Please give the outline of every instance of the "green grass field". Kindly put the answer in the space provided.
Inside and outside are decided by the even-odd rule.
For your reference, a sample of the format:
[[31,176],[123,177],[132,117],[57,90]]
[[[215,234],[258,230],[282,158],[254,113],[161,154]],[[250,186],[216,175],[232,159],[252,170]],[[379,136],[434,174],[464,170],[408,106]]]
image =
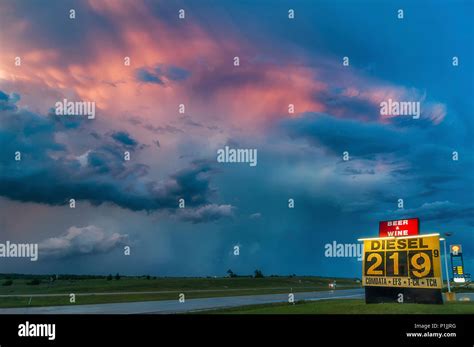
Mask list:
[[[284,287],[285,289],[292,288],[303,288],[307,289],[324,287],[328,289],[328,283],[334,279],[315,277],[268,277],[262,278],[242,277],[230,278],[226,277],[218,278],[165,278],[149,279],[130,277],[122,277],[122,279],[108,281],[104,279],[58,280],[50,285],[46,280],[38,285],[27,285],[28,280],[22,279],[14,280],[12,286],[0,286],[0,294],[40,294],[69,293],[112,292],[135,291],[175,291],[198,290],[215,290],[267,288],[271,288]],[[338,286],[360,285],[353,280],[346,279],[337,279]]]
[[352,299],[343,299],[341,300],[326,300],[307,302],[298,302],[294,304],[279,304],[256,305],[225,309],[208,311],[202,312],[208,314],[474,314],[474,302],[458,302],[448,303],[441,305],[415,304],[365,304],[364,300]]
[[[170,300],[178,298],[179,293],[185,293],[187,299],[197,298],[278,293],[329,290],[328,285],[333,279],[317,277],[277,277],[255,278],[248,277],[226,278],[163,278],[151,279],[128,277],[124,277],[119,280],[94,279],[58,280],[52,283],[45,281],[38,285],[30,285],[26,284],[32,279],[15,279],[11,286],[0,286],[0,295],[28,295],[25,296],[0,297],[0,308],[12,307],[64,305],[69,305],[69,293],[76,293],[76,304],[90,304],[163,300]],[[359,283],[351,279],[337,279],[338,289],[345,289],[359,287]],[[61,294],[61,296],[33,296],[45,294]]]

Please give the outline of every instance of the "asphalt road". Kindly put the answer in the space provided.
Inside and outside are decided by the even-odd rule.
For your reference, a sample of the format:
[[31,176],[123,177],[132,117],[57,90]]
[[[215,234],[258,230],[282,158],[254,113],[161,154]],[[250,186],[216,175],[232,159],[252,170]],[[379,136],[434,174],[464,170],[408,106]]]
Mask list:
[[[105,304],[83,305],[51,306],[47,307],[13,308],[0,309],[0,314],[143,314],[147,313],[164,314],[168,314],[189,312],[248,305],[263,304],[282,302],[288,302],[288,294],[265,294],[263,295],[253,295],[190,299],[186,300],[184,304],[176,300],[148,301],[142,302],[116,303]],[[363,298],[365,291],[361,288],[351,289],[331,291],[306,292],[294,293],[294,301],[305,300],[339,299],[346,298]]]
[[[0,314],[169,314],[191,312],[197,312],[212,309],[224,308],[260,304],[265,304],[283,302],[288,302],[288,294],[265,294],[263,295],[253,295],[190,299],[186,300],[184,304],[176,300],[148,301],[140,302],[118,303],[86,305],[77,305],[57,306],[22,308],[12,308],[0,309]],[[364,289],[359,288],[357,289],[351,289],[332,291],[323,291],[294,293],[295,301],[302,300],[314,301],[326,299],[337,299],[360,298],[364,298]],[[463,301],[467,300],[474,301],[474,293],[457,293],[457,301]]]
[[[178,295],[181,291],[173,290],[161,290],[159,291],[137,291],[103,292],[83,292],[75,293],[76,297],[81,296],[101,296],[124,295],[147,294],[168,294],[170,293]],[[37,294],[0,294],[0,298],[21,297],[69,297],[71,293],[41,293]],[[270,290],[288,290],[288,287],[270,287],[260,288],[238,288],[232,290],[236,290],[249,292],[254,291],[265,289]],[[197,289],[193,290],[188,289],[185,293],[208,293],[217,292],[222,293],[225,289]],[[298,289],[312,289],[315,287],[300,287],[299,285]]]

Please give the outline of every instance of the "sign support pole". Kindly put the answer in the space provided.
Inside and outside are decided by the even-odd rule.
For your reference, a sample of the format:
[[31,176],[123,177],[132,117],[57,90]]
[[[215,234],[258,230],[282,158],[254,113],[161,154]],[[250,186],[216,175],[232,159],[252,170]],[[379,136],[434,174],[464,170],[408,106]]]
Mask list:
[[449,293],[451,293],[450,284],[449,274],[448,267],[447,256],[446,239],[443,239],[444,243],[444,255],[446,275],[448,290]]

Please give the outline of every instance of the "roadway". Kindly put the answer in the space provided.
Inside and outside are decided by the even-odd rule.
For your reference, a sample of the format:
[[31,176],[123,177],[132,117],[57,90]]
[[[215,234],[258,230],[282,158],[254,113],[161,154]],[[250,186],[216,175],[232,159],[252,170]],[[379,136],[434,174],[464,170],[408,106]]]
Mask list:
[[[169,314],[191,312],[196,312],[206,310],[251,305],[266,304],[284,302],[288,302],[288,294],[265,294],[261,295],[251,295],[208,298],[186,299],[184,303],[181,303],[177,300],[168,300],[104,304],[80,305],[74,304],[62,306],[33,307],[25,308],[8,308],[0,309],[0,314]],[[305,300],[341,299],[358,298],[364,298],[364,289],[358,288],[356,289],[349,289],[332,291],[298,292],[294,293],[294,301]]]
[[[139,302],[115,303],[104,304],[82,305],[73,304],[62,306],[28,307],[30,308],[6,308],[0,309],[0,314],[169,314],[204,311],[207,310],[252,305],[288,302],[288,294],[265,294],[261,295],[249,295],[208,298],[186,299],[183,304],[176,300],[145,301]],[[313,301],[331,299],[360,299],[364,298],[364,289],[362,288],[331,291],[301,292],[294,293],[294,301],[302,300]],[[456,293],[457,301],[474,301],[474,293]]]

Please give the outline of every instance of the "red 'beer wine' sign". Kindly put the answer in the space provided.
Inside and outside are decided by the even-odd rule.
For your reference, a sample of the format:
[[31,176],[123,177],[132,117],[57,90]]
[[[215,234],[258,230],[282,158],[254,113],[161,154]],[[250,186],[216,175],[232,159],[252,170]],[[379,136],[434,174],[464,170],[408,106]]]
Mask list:
[[403,219],[399,220],[383,221],[379,222],[379,237],[391,237],[389,236],[398,237],[404,236],[419,235],[419,218],[412,218],[410,219]]

